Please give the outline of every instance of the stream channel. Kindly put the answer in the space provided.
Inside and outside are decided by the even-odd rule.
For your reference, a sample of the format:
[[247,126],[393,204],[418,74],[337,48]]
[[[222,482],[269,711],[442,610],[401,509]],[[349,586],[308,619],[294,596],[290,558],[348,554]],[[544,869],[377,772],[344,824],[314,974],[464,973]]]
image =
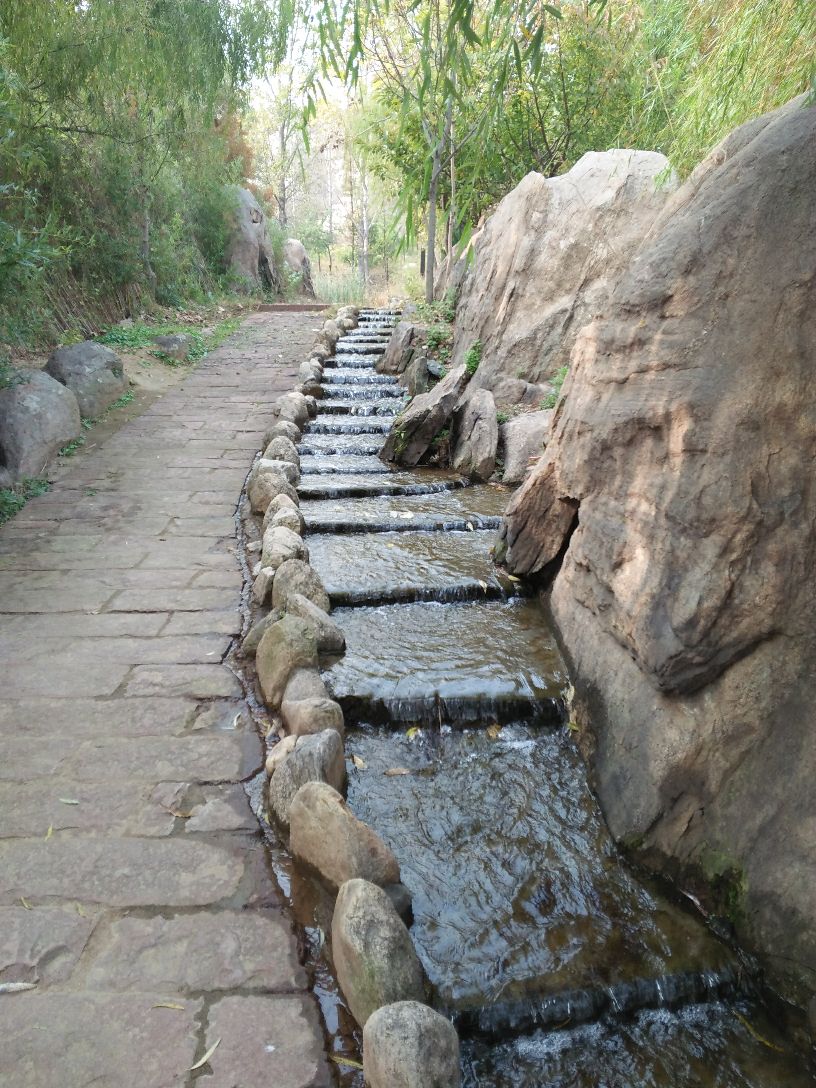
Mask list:
[[[413,897],[412,937],[433,989],[434,1006],[454,1019],[462,1040],[463,1082],[466,1086],[612,1088],[795,1088],[814,1084],[799,1055],[767,1015],[742,960],[694,914],[624,862],[610,838],[569,731],[565,708],[569,679],[542,607],[493,566],[489,550],[510,491],[501,487],[476,485],[439,470],[392,471],[377,458],[387,430],[406,400],[396,378],[376,373],[396,317],[395,312],[367,310],[326,363],[317,418],[308,424],[302,437],[300,495],[311,559],[332,599],[333,616],[346,632],[347,653],[324,668],[324,678],[346,715],[350,807],[392,847]],[[289,890],[309,939],[319,950],[329,929],[331,907],[290,868]],[[324,963],[315,983],[331,1033],[349,1035],[348,1021]],[[343,1085],[361,1085],[361,1073],[338,1066]]]

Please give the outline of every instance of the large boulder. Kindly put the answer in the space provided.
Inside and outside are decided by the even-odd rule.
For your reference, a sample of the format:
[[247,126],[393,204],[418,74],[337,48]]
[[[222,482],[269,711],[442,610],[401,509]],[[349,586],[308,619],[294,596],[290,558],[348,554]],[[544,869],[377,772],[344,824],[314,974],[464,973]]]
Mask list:
[[284,260],[290,271],[300,279],[300,284],[304,293],[310,297],[315,298],[315,293],[311,273],[311,266],[307,251],[302,243],[296,239],[289,238],[284,242],[283,251]]
[[410,364],[417,352],[422,353],[427,337],[427,328],[408,321],[399,321],[394,328],[384,354],[380,358],[376,366],[377,370],[382,373],[394,375],[402,374]]
[[578,330],[602,308],[618,278],[675,187],[666,157],[653,152],[615,150],[586,153],[570,171],[553,179],[531,172],[502,200],[475,242],[475,257],[461,290],[456,319],[452,364],[459,365],[473,342],[482,343],[482,359],[471,387],[491,389],[498,404],[538,403],[548,390],[544,382],[567,362]]
[[267,235],[266,216],[255,196],[247,189],[237,187],[232,191],[234,196],[234,211],[227,249],[227,260],[234,277],[248,290],[266,287],[281,293],[281,284],[279,273],[274,264],[274,255]]
[[810,964],[816,963],[816,836],[816,715],[814,711],[816,498],[811,469],[816,453],[816,108],[798,100],[736,130],[707,158],[671,200],[611,294],[605,316],[581,331],[544,457],[510,505],[502,541],[508,566],[517,573],[544,571],[563,559],[552,591],[552,611],[573,668],[578,719],[585,727],[598,790],[611,830],[657,865],[700,873],[721,890],[742,938],[764,953],[778,985],[804,1001],[814,989]]
[[276,763],[270,780],[268,798],[270,810],[282,825],[288,826],[290,805],[301,786],[310,781],[325,782],[338,791],[342,791],[346,778],[343,742],[338,731],[330,729],[313,735],[297,737],[291,751]]
[[281,473],[269,470],[264,472],[252,472],[247,483],[247,492],[252,513],[265,514],[271,502],[279,496],[285,495],[297,506],[298,498],[296,490]]
[[480,481],[487,481],[494,472],[498,442],[498,427],[496,407],[492,394],[487,389],[477,389],[472,397],[466,400],[454,415],[452,432],[453,438],[452,467],[458,472]]
[[433,440],[449,421],[470,377],[464,364],[450,371],[430,392],[418,396],[395,418],[380,454],[382,460],[410,466],[416,465],[428,450]]
[[510,485],[521,483],[527,475],[532,463],[536,462],[543,452],[549,431],[553,413],[552,408],[539,411],[525,413],[504,423],[500,429],[500,447],[503,457],[503,470],[502,483]]
[[79,436],[82,430],[79,406],[74,393],[49,375],[38,371],[15,374],[10,385],[0,389],[0,487],[5,474],[6,483],[40,475],[51,457],[63,446]]
[[110,348],[91,340],[57,349],[51,355],[45,368],[46,373],[71,390],[76,396],[81,416],[90,419],[98,418],[116,400],[127,390],[128,383],[121,360]]
[[458,1088],[461,1082],[459,1038],[450,1021],[424,1004],[416,1001],[401,1001],[378,1008],[367,1019],[363,1032],[363,1059],[365,1080],[369,1088]]
[[395,884],[400,880],[399,866],[391,850],[371,828],[356,817],[338,792],[326,783],[312,782],[302,786],[290,804],[291,850],[293,855],[312,867],[332,886],[337,887],[356,877],[380,885]]
[[281,524],[270,524],[263,536],[261,565],[277,571],[284,562],[291,559],[298,559],[308,562],[309,556],[308,549],[301,536],[295,531]]
[[339,983],[353,1016],[364,1027],[372,1013],[383,1006],[403,1001],[423,1002],[424,998],[424,974],[407,929],[388,896],[382,888],[364,879],[352,879],[342,885],[337,897],[332,923],[332,956]]
[[344,652],[346,643],[345,635],[341,627],[334,622],[327,613],[302,594],[290,592],[287,596],[286,605],[288,613],[295,615],[303,620],[313,629],[317,643],[318,653],[331,654],[340,654]]

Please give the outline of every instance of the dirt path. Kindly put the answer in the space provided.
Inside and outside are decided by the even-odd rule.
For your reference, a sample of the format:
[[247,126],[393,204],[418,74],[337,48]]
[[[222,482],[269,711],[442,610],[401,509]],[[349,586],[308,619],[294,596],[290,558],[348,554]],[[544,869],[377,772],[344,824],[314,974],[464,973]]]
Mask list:
[[[77,462],[50,493],[35,499],[0,533],[0,1087],[186,1087],[201,1078],[208,1088],[273,1084],[283,1088],[329,1084],[320,1022],[241,782],[262,767],[262,750],[239,685],[224,659],[240,626],[241,577],[236,552],[234,516],[239,493],[278,394],[291,388],[296,367],[314,338],[315,314],[259,314],[248,319],[237,336],[209,357],[183,382]],[[219,1040],[206,1065],[192,1070]]]

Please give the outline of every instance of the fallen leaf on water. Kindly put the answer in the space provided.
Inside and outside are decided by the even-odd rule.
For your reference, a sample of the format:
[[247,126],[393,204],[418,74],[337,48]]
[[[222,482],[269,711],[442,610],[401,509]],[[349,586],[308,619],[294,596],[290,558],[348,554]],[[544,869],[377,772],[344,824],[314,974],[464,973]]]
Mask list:
[[403,511],[399,516],[403,519],[412,519],[414,515],[409,511]]
[[165,1008],[174,1010],[183,1011],[185,1007],[181,1004],[168,1002],[161,1003],[157,1003],[151,1006],[151,1008]]
[[79,805],[79,800],[66,798],[58,798],[59,802],[63,804],[70,805]]
[[360,1063],[351,1059],[338,1056],[332,1055],[331,1060],[336,1064],[362,1070],[364,1066]]
[[16,982],[9,983],[0,983],[0,994],[22,992],[36,988],[36,984],[32,983]]
[[386,547],[392,549],[396,547],[396,545],[392,543],[388,543],[387,542]]
[[20,901],[23,907],[27,910],[31,910],[33,909],[30,904],[25,898],[21,896]]
[[501,725],[497,723],[493,723],[488,727],[486,731],[487,735],[490,739],[497,739],[501,733],[502,729]]
[[468,531],[475,531],[474,528],[473,524],[470,522],[466,522],[466,527]]
[[411,726],[407,731],[406,735],[409,740],[413,739],[421,733],[421,729],[416,726]]
[[199,1061],[192,1066],[189,1071],[194,1071],[204,1066],[209,1060],[221,1042],[221,1038],[219,1038],[206,1052]]
[[488,589],[488,586],[486,582],[482,580],[479,580],[478,583],[485,593]]
[[567,727],[570,732],[577,732],[581,730],[577,722],[573,721],[570,721]]
[[738,1012],[735,1012],[736,1017],[745,1027],[754,1038],[762,1044],[770,1049],[779,1053],[785,1053],[784,1049],[772,1043],[756,1031],[745,1017]]
[[387,776],[391,777],[398,776],[409,775],[412,773],[409,769],[402,767],[388,768],[384,773]]
[[45,837],[46,842],[52,836],[53,832],[53,825],[50,825],[47,832],[45,836]]
[[508,573],[506,576],[509,580],[517,583],[521,581],[521,579],[514,575]]
[[363,770],[367,768],[367,764],[362,758],[355,754],[352,757],[352,761],[356,768]]

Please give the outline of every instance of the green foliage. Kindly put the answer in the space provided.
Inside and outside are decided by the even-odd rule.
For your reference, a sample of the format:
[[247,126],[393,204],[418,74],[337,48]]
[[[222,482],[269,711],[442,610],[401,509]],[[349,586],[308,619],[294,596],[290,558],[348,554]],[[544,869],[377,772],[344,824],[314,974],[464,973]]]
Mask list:
[[6,522],[22,509],[30,498],[46,493],[50,488],[49,482],[41,478],[27,478],[19,483],[9,488],[0,489],[0,524]]
[[467,373],[471,378],[475,374],[481,361],[483,348],[480,340],[476,340],[468,349],[464,357],[464,363]]
[[23,379],[21,375],[12,367],[8,355],[0,353],[0,390],[7,388],[20,383]]
[[187,298],[201,300],[218,288],[224,270],[225,245],[234,203],[230,186],[245,177],[250,167],[235,116],[252,75],[280,58],[292,14],[288,2],[272,8],[261,0],[160,0],[118,0],[114,3],[46,3],[41,0],[6,0],[0,13],[0,343],[29,343],[54,340],[62,329],[76,325],[87,336],[96,321],[84,315],[121,313],[150,304],[179,305]]
[[500,410],[496,412],[497,424],[500,426],[507,423],[511,417],[507,411]]
[[555,407],[568,372],[568,366],[563,365],[556,373],[551,380],[553,391],[544,398],[540,403],[540,409],[551,409]]
[[440,348],[451,343],[452,335],[452,328],[448,325],[434,325],[428,330],[427,337],[427,347],[433,353],[438,353]]
[[[58,450],[59,457],[68,458],[74,455],[85,444],[86,438],[82,433]],[[83,420],[82,422],[86,429],[93,424],[93,420]]]
[[[140,322],[136,322],[130,325],[116,325],[109,328],[97,338],[100,343],[127,351],[136,351],[148,347],[152,356],[170,366],[188,365],[197,362],[219,346],[236,331],[240,324],[240,318],[227,318],[217,324],[209,334],[205,335],[198,327],[176,323],[163,323],[150,325]],[[152,347],[156,335],[170,335],[180,333],[188,337],[191,343],[187,359],[181,362]],[[128,397],[132,399],[133,395],[129,390],[120,400]]]

